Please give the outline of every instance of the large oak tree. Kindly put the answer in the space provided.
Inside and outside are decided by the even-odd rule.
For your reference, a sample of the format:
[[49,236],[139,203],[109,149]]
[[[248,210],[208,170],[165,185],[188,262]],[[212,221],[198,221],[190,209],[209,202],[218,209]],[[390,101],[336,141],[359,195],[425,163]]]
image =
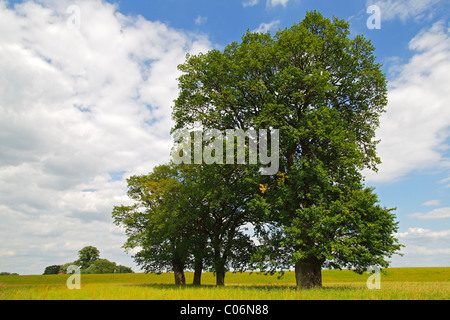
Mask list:
[[259,228],[261,239],[260,251],[255,257],[261,265],[273,268],[289,265],[295,265],[297,286],[307,288],[321,285],[321,269],[325,266],[340,268],[351,267],[359,271],[371,265],[388,266],[387,259],[400,249],[393,235],[398,228],[392,210],[381,207],[373,190],[365,187],[361,172],[364,168],[375,169],[380,160],[376,154],[375,130],[379,124],[379,118],[387,103],[386,81],[380,65],[376,63],[372,44],[361,35],[350,38],[349,23],[336,18],[328,19],[316,12],[308,12],[302,21],[275,34],[247,32],[240,43],[232,42],[223,51],[212,50],[207,53],[187,57],[186,62],[178,67],[183,72],[179,79],[180,93],[174,104],[173,117],[176,123],[174,129],[192,126],[198,121],[206,128],[223,129],[280,129],[280,169],[278,174],[265,178],[268,185],[265,197],[271,205],[271,212],[264,227]]

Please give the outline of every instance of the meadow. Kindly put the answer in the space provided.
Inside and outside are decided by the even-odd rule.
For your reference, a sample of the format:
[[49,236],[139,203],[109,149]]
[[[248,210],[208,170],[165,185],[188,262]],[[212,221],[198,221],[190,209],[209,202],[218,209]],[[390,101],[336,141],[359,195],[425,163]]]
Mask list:
[[[52,275],[6,276],[0,277],[0,300],[448,300],[450,296],[450,268],[391,268],[381,275],[381,289],[369,290],[366,284],[369,274],[360,275],[348,270],[323,270],[323,287],[318,289],[298,290],[295,286],[294,272],[286,272],[281,278],[279,274],[269,275],[256,272],[234,273],[227,273],[225,279],[226,287],[215,287],[215,276],[211,273],[203,273],[202,278],[202,286],[189,285],[179,286],[174,285],[173,274],[163,274],[159,275],[139,273],[131,274],[81,274],[81,290],[69,290],[66,285],[69,275]],[[193,273],[186,273],[186,283],[192,283]]]

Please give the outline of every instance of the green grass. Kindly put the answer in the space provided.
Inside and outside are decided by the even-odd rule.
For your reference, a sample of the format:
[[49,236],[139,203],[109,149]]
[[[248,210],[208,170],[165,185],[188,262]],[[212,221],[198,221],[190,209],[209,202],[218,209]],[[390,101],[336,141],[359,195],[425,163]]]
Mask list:
[[[226,287],[216,287],[214,274],[205,272],[202,276],[202,286],[174,286],[173,274],[127,274],[81,275],[81,290],[69,290],[66,286],[68,275],[22,276],[8,276],[0,277],[0,300],[124,300],[128,299],[137,300],[197,300],[311,300],[354,300],[369,299],[383,300],[387,299],[396,300],[448,300],[450,296],[450,268],[394,268],[381,275],[381,290],[368,290],[366,284],[369,274],[358,275],[351,271],[323,270],[323,288],[308,290],[296,290],[294,272],[287,272],[280,279],[278,274],[272,275],[265,275],[261,273],[226,273]],[[186,281],[191,284],[193,277],[193,273],[186,273]]]

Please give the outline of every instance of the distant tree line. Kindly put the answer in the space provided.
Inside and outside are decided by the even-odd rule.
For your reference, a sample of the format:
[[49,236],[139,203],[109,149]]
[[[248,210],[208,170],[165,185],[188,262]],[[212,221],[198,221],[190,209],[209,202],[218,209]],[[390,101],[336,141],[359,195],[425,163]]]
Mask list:
[[12,275],[10,276],[18,275],[20,274],[16,273],[2,272],[0,272],[0,276],[8,276]]
[[82,249],[78,252],[79,259],[73,262],[66,263],[62,265],[54,265],[45,267],[44,275],[55,274],[62,274],[67,273],[67,270],[70,265],[78,265],[81,269],[81,273],[88,274],[96,274],[119,273],[133,273],[132,269],[128,267],[117,264],[106,259],[100,259],[100,254],[99,250],[95,247],[91,246],[87,246]]

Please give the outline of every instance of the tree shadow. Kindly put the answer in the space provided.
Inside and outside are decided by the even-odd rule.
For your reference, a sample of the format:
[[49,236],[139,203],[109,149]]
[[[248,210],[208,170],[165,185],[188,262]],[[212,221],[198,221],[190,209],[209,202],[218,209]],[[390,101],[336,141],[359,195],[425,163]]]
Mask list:
[[289,284],[279,285],[281,284],[248,284],[227,284],[224,286],[218,286],[214,284],[205,284],[199,285],[187,284],[183,285],[167,284],[156,284],[154,283],[148,284],[142,283],[144,284],[128,284],[129,286],[144,287],[163,290],[170,289],[184,290],[191,289],[222,289],[220,288],[229,289],[243,289],[268,292],[273,291],[286,291],[284,290],[293,291],[301,291],[303,290],[308,291],[312,290],[329,291],[329,292],[347,290],[354,291],[361,289],[361,286],[351,285],[335,285],[318,287],[310,289],[301,289],[297,288],[297,286]]

